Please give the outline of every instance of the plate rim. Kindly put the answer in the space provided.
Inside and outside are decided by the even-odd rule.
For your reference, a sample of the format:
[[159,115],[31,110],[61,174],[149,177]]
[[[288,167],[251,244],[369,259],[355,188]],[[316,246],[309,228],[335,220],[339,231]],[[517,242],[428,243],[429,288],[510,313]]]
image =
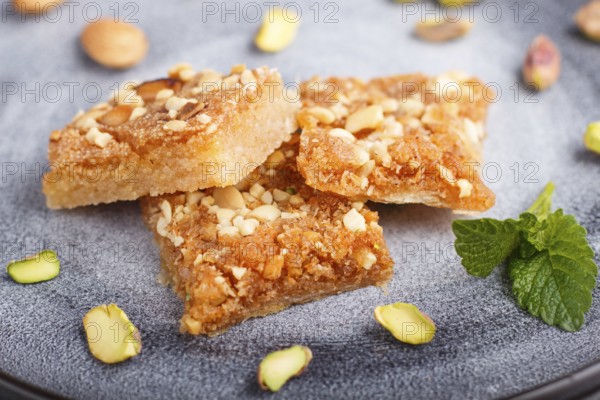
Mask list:
[[[593,394],[600,394],[600,359],[579,369],[548,382],[536,386],[514,395],[502,398],[506,400],[544,400],[550,398],[558,400],[582,400]],[[12,376],[0,370],[0,393],[13,395],[15,399],[38,400],[62,400],[67,398]]]

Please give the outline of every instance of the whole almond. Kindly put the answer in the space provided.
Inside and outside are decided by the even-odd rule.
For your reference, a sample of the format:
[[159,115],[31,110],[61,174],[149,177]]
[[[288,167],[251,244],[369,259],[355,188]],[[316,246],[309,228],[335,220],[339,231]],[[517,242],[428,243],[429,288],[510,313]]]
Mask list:
[[145,82],[138,86],[136,90],[137,94],[146,102],[150,102],[155,100],[158,93],[162,90],[166,89],[170,89],[176,92],[180,89],[182,84],[180,80],[169,78],[157,79],[159,80],[149,81]]
[[104,19],[91,23],[83,30],[81,37],[81,43],[85,52],[94,60],[105,67],[121,69],[132,67],[141,61],[145,56],[149,46],[144,32],[136,26],[122,22],[116,22],[111,19]]
[[40,14],[46,12],[51,9],[58,6],[63,3],[64,0],[13,0],[13,4],[18,11],[23,14]]
[[551,86],[557,81],[560,74],[561,64],[561,56],[557,47],[549,38],[544,35],[540,35],[535,38],[528,51],[523,68],[523,78],[525,82],[538,90],[543,90]]
[[575,20],[582,33],[590,39],[594,41],[600,42],[600,0],[594,0],[580,8],[575,16]]
[[123,124],[129,120],[134,109],[135,108],[128,105],[119,105],[106,113],[98,119],[99,123],[113,127],[119,126]]

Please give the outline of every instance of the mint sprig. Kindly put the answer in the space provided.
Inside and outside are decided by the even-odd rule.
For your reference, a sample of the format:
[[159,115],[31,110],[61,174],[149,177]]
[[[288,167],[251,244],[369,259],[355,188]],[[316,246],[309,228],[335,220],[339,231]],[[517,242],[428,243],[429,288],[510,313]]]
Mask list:
[[457,220],[453,222],[453,230],[456,236],[455,246],[457,253],[461,256],[463,265],[469,274],[480,277],[486,277],[499,265],[508,261],[512,290],[520,307],[550,325],[557,326],[567,331],[578,331],[584,323],[584,314],[591,308],[592,292],[595,287],[598,267],[594,262],[594,252],[590,246],[586,236],[587,232],[572,215],[564,215],[563,210],[551,211],[551,200],[555,185],[549,183],[533,205],[517,219],[497,220],[493,219]]

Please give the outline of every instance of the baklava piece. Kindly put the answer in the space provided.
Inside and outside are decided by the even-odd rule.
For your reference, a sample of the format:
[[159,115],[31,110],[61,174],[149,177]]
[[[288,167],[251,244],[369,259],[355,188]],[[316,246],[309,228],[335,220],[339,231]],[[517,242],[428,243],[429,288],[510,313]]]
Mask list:
[[181,322],[181,330],[193,334],[217,334],[249,318],[275,313],[291,305],[311,301],[330,295],[371,285],[383,285],[392,277],[393,265],[386,246],[377,213],[369,210],[363,203],[351,201],[340,196],[321,193],[305,185],[296,165],[298,136],[294,135],[292,140],[273,153],[264,164],[238,185],[188,193],[143,198],[141,202],[145,222],[154,233],[160,249],[162,264],[174,289],[185,302],[185,312]]
[[481,145],[485,135],[484,126],[488,103],[485,96],[493,96],[479,80],[457,73],[450,73],[439,77],[431,78],[421,75],[406,75],[374,79],[367,82],[357,79],[314,79],[302,84],[303,109],[297,114],[302,133],[298,164],[307,184],[317,189],[342,195],[360,201],[369,200],[386,203],[423,203],[430,206],[448,208],[460,213],[482,212],[494,206],[495,196],[485,185],[478,172],[481,160]]
[[224,187],[237,183],[258,166],[297,129],[295,115],[300,103],[289,100],[279,73],[265,67],[254,70],[247,69],[242,65],[235,66],[228,76],[209,70],[196,73],[188,65],[180,64],[170,70],[168,78],[151,81],[119,90],[110,102],[97,105],[85,113],[80,112],[67,127],[51,133],[49,148],[50,172],[44,176],[43,189],[50,208],[69,208],[86,205],[136,199],[144,196],[195,190],[208,187]]

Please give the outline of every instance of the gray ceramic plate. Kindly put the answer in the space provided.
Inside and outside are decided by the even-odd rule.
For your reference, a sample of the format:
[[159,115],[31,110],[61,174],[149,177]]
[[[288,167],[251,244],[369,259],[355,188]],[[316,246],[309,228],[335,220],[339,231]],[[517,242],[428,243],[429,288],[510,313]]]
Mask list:
[[[583,150],[581,136],[589,120],[599,120],[600,46],[583,39],[573,27],[571,16],[583,1],[496,2],[489,0],[474,8],[476,27],[462,40],[440,45],[421,43],[410,34],[419,13],[434,6],[425,2],[416,10],[386,0],[301,2],[303,21],[297,41],[286,52],[270,56],[255,52],[251,42],[257,27],[249,3],[239,3],[239,20],[216,3],[182,0],[175,2],[119,2],[100,6],[105,16],[119,8],[122,17],[137,18],[151,40],[150,56],[139,66],[126,72],[106,71],[86,59],[76,44],[85,17],[94,17],[95,6],[74,5],[37,22],[32,17],[25,22],[5,8],[0,29],[0,78],[3,82],[0,130],[2,173],[0,196],[0,235],[3,263],[48,246],[60,251],[63,272],[54,281],[28,286],[17,285],[4,274],[0,276],[0,370],[6,375],[55,394],[76,398],[203,398],[266,397],[255,384],[255,367],[266,352],[295,343],[311,346],[315,358],[304,377],[291,381],[278,396],[285,398],[470,398],[485,399],[511,396],[553,380],[600,359],[600,302],[597,297],[581,332],[565,333],[529,316],[515,305],[503,268],[484,281],[467,275],[452,250],[451,213],[419,206],[377,206],[397,268],[387,296],[373,287],[292,308],[269,317],[249,321],[216,338],[191,337],[177,333],[182,304],[170,290],[157,284],[159,258],[150,235],[142,225],[136,202],[55,212],[46,209],[38,175],[45,169],[48,132],[64,125],[78,109],[88,107],[100,88],[105,98],[115,82],[160,77],[171,64],[185,60],[196,66],[225,70],[235,63],[278,66],[289,82],[317,74],[367,77],[417,71],[433,74],[452,69],[466,70],[493,84],[499,94],[491,108],[485,154],[487,182],[497,194],[497,204],[487,215],[493,217],[515,216],[526,208],[549,179],[557,184],[555,204],[576,215],[589,232],[589,238],[596,251],[600,245],[600,158]],[[95,304],[117,302],[141,330],[144,346],[142,355],[123,364],[107,367],[89,356],[80,318]],[[413,302],[433,317],[439,329],[436,340],[426,347],[410,347],[399,344],[373,320],[372,311],[375,305],[396,301]],[[540,32],[552,36],[564,54],[561,82],[546,93],[532,96],[519,85],[518,74],[528,43]],[[219,12],[209,15],[213,5]]]

